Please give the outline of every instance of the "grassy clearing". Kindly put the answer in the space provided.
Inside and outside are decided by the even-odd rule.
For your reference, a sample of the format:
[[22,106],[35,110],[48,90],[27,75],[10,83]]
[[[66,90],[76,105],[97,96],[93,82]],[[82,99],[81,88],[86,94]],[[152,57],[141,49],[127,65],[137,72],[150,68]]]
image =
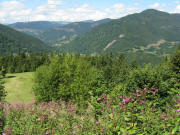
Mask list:
[[7,92],[7,94],[6,101],[12,104],[24,103],[28,103],[32,101],[34,99],[33,97],[32,88],[33,82],[32,77],[33,79],[33,73],[31,72],[26,72],[28,73],[24,73],[8,74],[6,75],[5,84],[5,89]]

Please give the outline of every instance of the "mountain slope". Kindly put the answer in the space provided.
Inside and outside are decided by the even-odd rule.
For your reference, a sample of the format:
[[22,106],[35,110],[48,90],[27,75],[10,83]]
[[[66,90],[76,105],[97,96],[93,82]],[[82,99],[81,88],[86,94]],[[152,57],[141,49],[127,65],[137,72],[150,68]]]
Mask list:
[[46,43],[51,46],[59,46],[64,45],[75,39],[76,37],[85,33],[91,30],[95,27],[103,23],[105,23],[111,21],[111,19],[102,19],[104,20],[94,21],[90,21],[74,22],[63,26],[59,26],[51,28],[42,32],[37,35],[37,37]]
[[88,21],[76,22],[72,23],[62,26],[54,27],[50,29],[43,31],[45,32],[40,33],[37,37],[46,43],[52,46],[58,46],[66,44],[73,40],[74,38],[91,30],[95,27],[103,23],[109,22],[111,20],[109,19],[102,19],[104,20],[94,21]]
[[53,21],[55,22],[51,21],[34,21],[30,22],[19,22],[7,25],[10,27],[21,30],[21,29],[24,30],[22,29],[27,29],[42,30],[46,30],[50,28],[58,26],[62,26],[68,24],[68,22],[59,22]]
[[61,22],[51,21],[34,21],[30,22],[19,22],[11,24],[8,25],[8,26],[17,30],[33,36],[35,37],[39,37],[37,36],[44,31],[49,29],[53,27],[62,26],[67,25],[65,24],[69,24],[69,22],[63,22],[59,21]]
[[160,56],[170,54],[176,49],[177,45],[180,41],[180,14],[171,14],[151,9],[142,12],[134,14],[118,19],[112,21],[104,24],[102,24],[96,27],[91,31],[84,34],[78,37],[67,45],[61,47],[59,51],[66,52],[75,52],[92,54],[95,53],[101,53],[112,52],[115,54],[123,53],[128,54],[139,54],[143,53]]
[[31,52],[35,53],[42,52],[47,52],[51,50],[51,48],[46,45],[41,41],[40,40],[33,37],[25,34],[21,32],[15,30],[4,25],[1,25],[0,23],[0,55],[6,55],[12,53],[17,53],[21,51]]

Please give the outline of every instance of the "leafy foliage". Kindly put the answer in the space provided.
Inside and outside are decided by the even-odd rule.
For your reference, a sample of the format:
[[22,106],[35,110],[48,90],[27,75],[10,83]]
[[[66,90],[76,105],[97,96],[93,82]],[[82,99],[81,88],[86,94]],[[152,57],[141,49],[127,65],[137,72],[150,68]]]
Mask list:
[[99,76],[98,71],[96,68],[92,67],[90,63],[83,58],[76,56],[67,55],[62,59],[61,57],[54,60],[53,60],[49,66],[43,66],[41,67],[36,71],[35,80],[34,92],[37,100],[41,102],[44,101],[51,101],[56,100],[54,101],[61,99],[67,101],[72,101],[78,103],[79,105],[82,104],[90,99],[91,95],[93,95],[98,87],[97,80]]
[[4,99],[6,95],[5,89],[4,88],[4,84],[3,86],[4,82],[2,81],[3,75],[0,74],[0,134],[4,133],[3,132],[3,129],[5,125],[5,118],[3,114],[3,109],[2,104],[3,106]]
[[171,65],[172,63],[171,67],[172,65],[172,70],[178,74],[180,74],[180,44],[179,46],[175,53],[171,58]]
[[[96,111],[94,106],[89,106],[88,110],[82,108],[71,102],[60,101],[56,102],[48,102],[50,103],[43,102],[36,105],[32,103],[26,106],[20,106],[4,105],[4,112],[6,112],[6,124],[3,133],[8,134],[28,134],[49,135],[53,134],[80,135],[84,134],[91,135],[113,135],[136,134],[142,134],[155,135],[170,134],[174,135],[179,134],[179,124],[180,120],[178,116],[178,111],[176,111],[176,106],[179,103],[175,101],[173,105],[168,107],[163,111],[154,105],[157,101],[155,96],[158,92],[155,95],[151,93],[151,89],[146,90],[140,91],[133,93],[132,92],[130,97],[123,97],[114,99],[105,94],[101,95],[94,103],[99,104],[100,108],[100,113],[96,118]],[[145,99],[150,97],[154,100],[149,101]],[[143,95],[138,96],[140,92]]]

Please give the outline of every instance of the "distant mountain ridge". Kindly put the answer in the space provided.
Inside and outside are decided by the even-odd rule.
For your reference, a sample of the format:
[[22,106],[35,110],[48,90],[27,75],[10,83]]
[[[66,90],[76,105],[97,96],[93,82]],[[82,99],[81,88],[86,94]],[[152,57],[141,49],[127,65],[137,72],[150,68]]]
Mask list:
[[25,33],[35,37],[38,38],[38,35],[42,33],[44,31],[49,29],[53,27],[62,26],[63,26],[70,23],[71,22],[58,21],[60,22],[56,21],[31,21],[29,22],[18,22],[11,24],[7,25],[10,27],[17,30]]
[[95,27],[103,23],[105,23],[110,21],[112,20],[108,18],[106,19],[99,20],[97,21],[89,20],[78,22],[53,22],[47,21],[29,22],[24,22],[11,24],[8,26],[10,26],[18,30],[26,33],[40,39],[41,40],[51,46],[60,46],[68,43],[76,37],[89,31]]
[[62,26],[70,23],[71,22],[67,22],[59,21],[60,22],[56,21],[33,21],[29,22],[18,22],[11,24],[10,24],[7,26],[17,29],[21,30],[19,29],[27,29],[42,30],[46,30],[50,28],[58,26]]
[[30,53],[34,53],[47,52],[51,51],[51,48],[45,44],[40,40],[31,36],[15,30],[7,26],[0,24],[0,55],[6,55],[16,53],[22,52],[22,51]]
[[77,52],[83,54],[103,54],[108,52],[112,52],[115,54],[125,53],[125,54],[130,56],[139,54],[150,56],[155,56],[159,57],[167,55],[173,53],[176,48],[178,43],[180,43],[180,14],[171,14],[164,12],[152,9],[148,9],[140,13],[132,14],[119,19],[113,20],[109,22],[100,25],[96,27],[90,31],[80,36],[79,36],[68,44],[60,47],[60,52]]
[[51,46],[59,46],[64,45],[75,39],[78,36],[90,31],[95,27],[101,24],[111,21],[111,19],[102,19],[104,20],[94,21],[89,21],[75,22],[62,26],[60,26],[54,27],[43,32],[37,36],[40,39]]

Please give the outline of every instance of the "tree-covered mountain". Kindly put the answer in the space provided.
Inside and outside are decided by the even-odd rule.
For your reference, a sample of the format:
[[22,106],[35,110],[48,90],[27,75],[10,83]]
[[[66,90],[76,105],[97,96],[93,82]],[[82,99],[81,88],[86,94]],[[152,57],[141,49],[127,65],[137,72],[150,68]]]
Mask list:
[[47,52],[51,50],[51,48],[49,47],[40,40],[24,33],[17,31],[7,26],[3,25],[0,24],[0,55],[5,55],[13,53],[18,53],[23,51],[25,52],[32,53],[30,52],[36,53],[43,52]]
[[68,43],[74,39],[78,36],[83,34],[91,30],[95,27],[101,24],[111,21],[111,19],[105,19],[97,21],[93,21],[87,20],[89,21],[76,22],[68,24],[67,25],[54,27],[50,29],[46,30],[45,31],[40,33],[37,37],[49,45],[54,46],[60,46]]
[[13,28],[22,30],[25,29],[29,29],[40,30],[44,30],[54,27],[58,26],[62,26],[67,24],[70,22],[63,22],[59,21],[61,22],[55,21],[34,21],[30,22],[18,22],[11,24],[8,25]]
[[71,22],[55,21],[32,21],[30,22],[18,22],[11,24],[7,25],[10,27],[22,32],[24,32],[31,35],[35,37],[39,35],[42,31],[52,28],[52,27],[63,26],[70,23]]
[[144,55],[148,57],[158,56],[162,56],[173,53],[177,45],[180,41],[180,14],[171,14],[152,9],[148,9],[140,13],[133,14],[119,19],[113,20],[107,23],[102,24],[96,27],[90,31],[78,37],[72,41],[68,44],[60,47],[60,51],[64,52],[77,52],[83,54],[87,53],[88,54],[94,54],[98,53],[99,54],[108,52],[112,52],[116,54],[122,53],[129,54],[132,56],[139,55]]
[[79,22],[55,22],[45,21],[27,22],[20,22],[8,25],[13,28],[14,28],[19,31],[21,31],[40,39],[41,40],[51,46],[58,46],[63,45],[68,43],[76,37],[89,31],[94,28],[94,27],[107,22],[111,21],[112,20],[108,18],[106,19],[105,19],[97,21],[90,20]]

